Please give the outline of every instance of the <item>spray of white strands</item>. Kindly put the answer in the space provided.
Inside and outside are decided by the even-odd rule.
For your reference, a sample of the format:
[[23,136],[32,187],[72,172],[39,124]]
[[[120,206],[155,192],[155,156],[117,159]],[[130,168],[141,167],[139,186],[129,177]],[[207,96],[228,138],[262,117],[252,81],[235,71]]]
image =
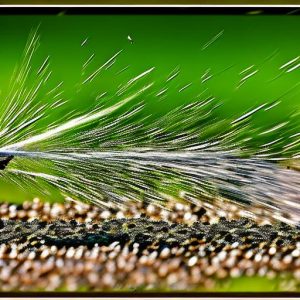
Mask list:
[[[87,111],[65,113],[64,108],[70,103],[62,97],[62,82],[54,87],[48,83],[51,74],[48,57],[35,71],[32,65],[32,59],[39,43],[39,39],[35,31],[31,37],[26,47],[21,65],[16,71],[12,86],[6,99],[2,102],[0,127],[0,155],[11,160],[5,169],[0,172],[2,180],[12,182],[23,188],[31,187],[42,193],[51,193],[54,188],[64,195],[77,201],[90,201],[98,205],[126,205],[128,200],[145,201],[163,205],[166,198],[170,196],[176,197],[184,191],[185,199],[196,203],[200,198],[213,202],[217,197],[238,203],[246,209],[254,204],[271,212],[275,218],[294,224],[300,222],[300,172],[284,167],[282,161],[298,160],[299,156],[299,129],[292,120],[300,116],[294,115],[288,116],[287,120],[278,124],[267,125],[263,128],[255,128],[251,120],[255,114],[267,114],[278,102],[264,103],[234,118],[221,118],[216,112],[221,103],[211,97],[180,106],[155,119],[145,113],[145,102],[148,95],[160,95],[161,86],[155,91],[155,84],[148,79],[154,68],[149,68],[125,82],[117,91],[113,102]],[[84,79],[83,85],[91,82],[115,61],[122,52],[119,51]]]

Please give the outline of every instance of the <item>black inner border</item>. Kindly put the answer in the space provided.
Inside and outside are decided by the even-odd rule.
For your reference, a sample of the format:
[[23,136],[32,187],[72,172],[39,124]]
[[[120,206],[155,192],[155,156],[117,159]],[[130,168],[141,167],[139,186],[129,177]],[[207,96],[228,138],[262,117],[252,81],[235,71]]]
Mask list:
[[172,6],[168,7],[164,6],[131,6],[133,7],[127,6],[95,6],[91,5],[78,7],[78,6],[33,6],[11,6],[9,7],[0,5],[0,15],[62,15],[101,15],[105,14],[118,15],[246,15],[250,16],[267,15],[300,15],[300,7],[288,7],[284,6],[280,7],[276,6],[253,6],[249,7],[243,6],[222,6],[224,7],[216,6],[184,6],[176,7]]
[[126,292],[112,292],[102,291],[92,292],[20,292],[0,292],[0,298],[7,297],[27,298],[31,299],[36,297],[45,298],[88,298],[106,298],[106,297],[119,299],[123,297],[130,298],[167,298],[171,299],[175,297],[178,298],[199,298],[199,300],[202,298],[219,298],[223,299],[232,298],[244,298],[246,299],[250,297],[256,298],[256,297],[269,299],[272,298],[281,298],[300,299],[300,292],[191,292],[187,291],[185,292],[181,291],[167,292],[137,292],[134,290]]
[[[113,6],[108,7],[94,6],[47,6],[30,6],[25,7],[17,6],[4,7],[0,5],[0,15],[63,15],[104,15],[108,14],[115,15],[245,15],[249,16],[278,15],[292,15],[290,16],[300,15],[300,7],[285,7],[255,6],[247,7],[243,6],[235,7],[229,6],[225,7],[201,6],[175,7],[143,6],[136,7],[124,6]],[[61,297],[74,298],[85,297],[83,298],[106,297],[119,298],[126,297],[135,298],[139,297],[146,298],[150,297],[161,298],[184,297],[186,298],[195,297],[233,298],[250,297],[277,298],[284,297],[294,299],[298,296],[300,300],[300,292],[191,292],[187,291],[161,292],[141,292],[133,290],[126,292],[102,291],[96,292],[11,292],[0,292],[0,298],[15,297],[23,298],[48,297]]]

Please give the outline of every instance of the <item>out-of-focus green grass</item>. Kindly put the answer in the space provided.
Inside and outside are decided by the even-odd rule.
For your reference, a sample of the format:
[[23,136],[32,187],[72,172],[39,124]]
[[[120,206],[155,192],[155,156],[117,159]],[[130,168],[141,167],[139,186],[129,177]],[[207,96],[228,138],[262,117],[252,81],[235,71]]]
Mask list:
[[[196,288],[189,290],[180,291],[175,291],[169,288],[165,287],[161,287],[161,289],[149,289],[144,286],[138,288],[134,288],[130,289],[117,287],[112,291],[116,296],[120,293],[124,293],[141,292],[139,293],[148,292],[159,293],[163,292],[167,292],[174,293],[174,298],[177,292],[184,292],[188,297],[188,293],[199,292],[201,296],[201,292],[221,292],[219,293],[228,292],[233,292],[231,293],[240,292],[252,293],[277,292],[287,292],[283,285],[279,283],[283,280],[279,278],[269,279],[265,277],[252,276],[254,277],[241,276],[243,277],[220,280],[216,281],[213,287],[207,288],[202,287]],[[81,286],[77,292],[85,292],[90,290],[87,286]],[[67,291],[67,287],[60,287],[56,292],[63,292]]]
[[256,277],[258,276],[251,277],[241,276],[243,277],[231,279],[224,283],[219,284],[219,287],[216,288],[215,291],[222,292],[266,292],[279,291],[283,289],[279,287],[280,279],[277,278],[273,279],[269,279],[265,277]]

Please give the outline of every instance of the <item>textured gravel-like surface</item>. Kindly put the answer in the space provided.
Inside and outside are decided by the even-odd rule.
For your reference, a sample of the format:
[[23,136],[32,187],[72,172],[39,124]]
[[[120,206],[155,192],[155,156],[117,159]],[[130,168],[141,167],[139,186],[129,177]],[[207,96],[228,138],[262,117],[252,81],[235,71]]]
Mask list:
[[249,245],[249,248],[258,248],[262,243],[274,246],[294,246],[300,239],[300,231],[284,224],[259,226],[245,217],[238,220],[227,221],[225,218],[221,218],[218,223],[214,224],[195,222],[191,226],[184,224],[170,224],[164,221],[154,221],[146,217],[140,217],[133,219],[127,219],[125,218],[106,221],[101,224],[78,223],[74,220],[68,221],[60,220],[49,223],[43,221],[35,220],[30,222],[26,221],[0,220],[0,244],[23,244],[25,248],[38,248],[44,245],[51,246],[55,246],[59,248],[85,246],[92,248],[96,243],[99,246],[108,246],[114,242],[118,242],[121,245],[139,243],[139,253],[149,246],[153,246],[159,250],[167,248],[190,245],[207,244],[206,251],[211,252],[208,247],[213,248],[213,251],[220,252],[225,246],[240,245]]
[[18,206],[4,203],[0,205],[0,286],[2,291],[23,290],[98,290],[128,290],[132,289],[147,290],[211,290],[233,278],[259,276],[278,281],[276,288],[283,290],[298,290],[300,279],[300,230],[282,223],[274,223],[259,219],[250,219],[251,213],[244,212],[235,205],[224,203],[217,209],[206,202],[198,206],[168,203],[169,211],[150,205],[131,203],[127,208],[106,210],[90,205],[72,203],[60,204],[43,203],[36,199]]

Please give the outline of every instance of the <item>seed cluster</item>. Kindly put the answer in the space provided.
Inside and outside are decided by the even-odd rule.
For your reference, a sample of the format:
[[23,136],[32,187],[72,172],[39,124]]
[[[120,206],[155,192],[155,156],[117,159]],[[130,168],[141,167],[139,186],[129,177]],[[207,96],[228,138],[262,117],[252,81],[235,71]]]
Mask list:
[[254,220],[244,216],[244,212],[232,204],[225,210],[214,210],[207,202],[200,206],[168,203],[169,211],[150,205],[132,203],[127,208],[106,210],[90,205],[73,203],[55,204],[44,203],[36,199],[32,202],[26,202],[21,205],[11,205],[4,203],[0,205],[0,285],[2,290],[55,290],[59,289],[72,290],[84,289],[89,290],[171,289],[184,290],[212,289],[218,284],[240,276],[264,276],[270,279],[280,277],[279,288],[285,290],[297,290],[300,282],[300,230],[285,224]]

